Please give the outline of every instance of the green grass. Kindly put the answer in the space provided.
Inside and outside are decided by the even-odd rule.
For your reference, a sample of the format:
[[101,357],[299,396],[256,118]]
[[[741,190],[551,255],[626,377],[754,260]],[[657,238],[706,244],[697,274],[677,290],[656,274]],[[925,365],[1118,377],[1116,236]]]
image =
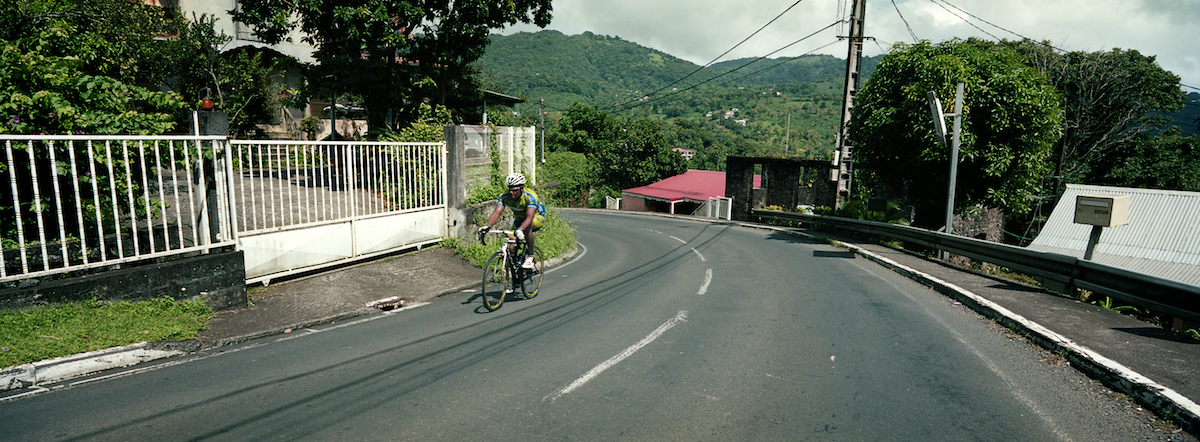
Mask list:
[[[564,220],[558,212],[552,209],[548,209],[542,229],[535,235],[535,245],[542,250],[544,258],[548,260],[575,249],[574,226]],[[442,241],[442,246],[452,249],[461,257],[477,266],[482,267],[486,264],[487,260],[499,247],[498,237],[491,237],[489,244],[481,244],[474,238],[448,238]],[[497,226],[506,226],[505,221],[500,221]]]
[[212,315],[211,309],[200,301],[177,301],[165,296],[148,301],[107,303],[95,300],[21,310],[0,310],[0,368],[145,341],[180,340],[192,339],[206,327],[205,323]]

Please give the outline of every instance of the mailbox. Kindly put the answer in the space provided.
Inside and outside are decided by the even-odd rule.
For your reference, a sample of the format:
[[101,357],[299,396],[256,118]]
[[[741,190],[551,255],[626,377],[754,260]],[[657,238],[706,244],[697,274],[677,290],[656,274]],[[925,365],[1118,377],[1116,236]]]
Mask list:
[[1091,195],[1077,195],[1074,222],[1080,224],[1085,224],[1104,227],[1114,227],[1128,224],[1128,216],[1130,204],[1130,195],[1123,195],[1095,194]]

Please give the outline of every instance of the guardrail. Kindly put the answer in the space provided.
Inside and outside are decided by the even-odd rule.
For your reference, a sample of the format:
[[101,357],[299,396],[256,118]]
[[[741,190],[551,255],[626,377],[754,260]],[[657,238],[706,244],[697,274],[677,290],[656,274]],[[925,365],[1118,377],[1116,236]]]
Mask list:
[[906,226],[861,220],[788,212],[755,209],[751,211],[751,217],[788,221],[827,226],[887,237],[906,242],[919,244],[977,260],[1002,266],[1034,277],[1050,285],[1059,285],[1064,290],[1071,287],[1087,290],[1117,299],[1129,304],[1189,321],[1200,323],[1200,287],[1108,266],[1070,256],[1029,250],[1024,248]]

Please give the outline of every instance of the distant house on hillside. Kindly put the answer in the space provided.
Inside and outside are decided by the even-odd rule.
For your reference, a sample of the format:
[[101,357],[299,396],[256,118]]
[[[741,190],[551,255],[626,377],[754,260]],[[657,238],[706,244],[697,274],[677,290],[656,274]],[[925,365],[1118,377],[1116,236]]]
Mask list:
[[683,156],[685,160],[689,160],[690,161],[695,154],[694,150],[685,149],[681,148],[672,148],[671,151],[678,153]]
[[[692,214],[712,198],[725,197],[725,172],[700,170],[689,170],[683,174],[674,176],[652,184],[623,190],[622,195],[621,210],[661,212],[675,214]],[[761,177],[756,175],[754,181],[754,187],[761,187]]]

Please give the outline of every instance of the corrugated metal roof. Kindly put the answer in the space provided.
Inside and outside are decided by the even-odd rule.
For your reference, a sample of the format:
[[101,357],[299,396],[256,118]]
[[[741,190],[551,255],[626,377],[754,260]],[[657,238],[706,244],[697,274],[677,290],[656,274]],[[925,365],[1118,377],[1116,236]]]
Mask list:
[[1093,262],[1200,286],[1200,193],[1177,191],[1080,185],[1069,185],[1041,232],[1028,247],[1029,249],[1073,256],[1083,258],[1092,226],[1073,223],[1077,195],[1098,194],[1130,195],[1130,211],[1127,225],[1104,229],[1093,255]]
[[[724,197],[725,187],[725,172],[701,170],[687,170],[684,174],[676,175],[648,185],[623,190],[623,194],[628,194],[648,199],[669,202],[690,201],[700,203],[707,202],[710,197]],[[756,189],[761,186],[761,175],[755,174],[753,184]]]

